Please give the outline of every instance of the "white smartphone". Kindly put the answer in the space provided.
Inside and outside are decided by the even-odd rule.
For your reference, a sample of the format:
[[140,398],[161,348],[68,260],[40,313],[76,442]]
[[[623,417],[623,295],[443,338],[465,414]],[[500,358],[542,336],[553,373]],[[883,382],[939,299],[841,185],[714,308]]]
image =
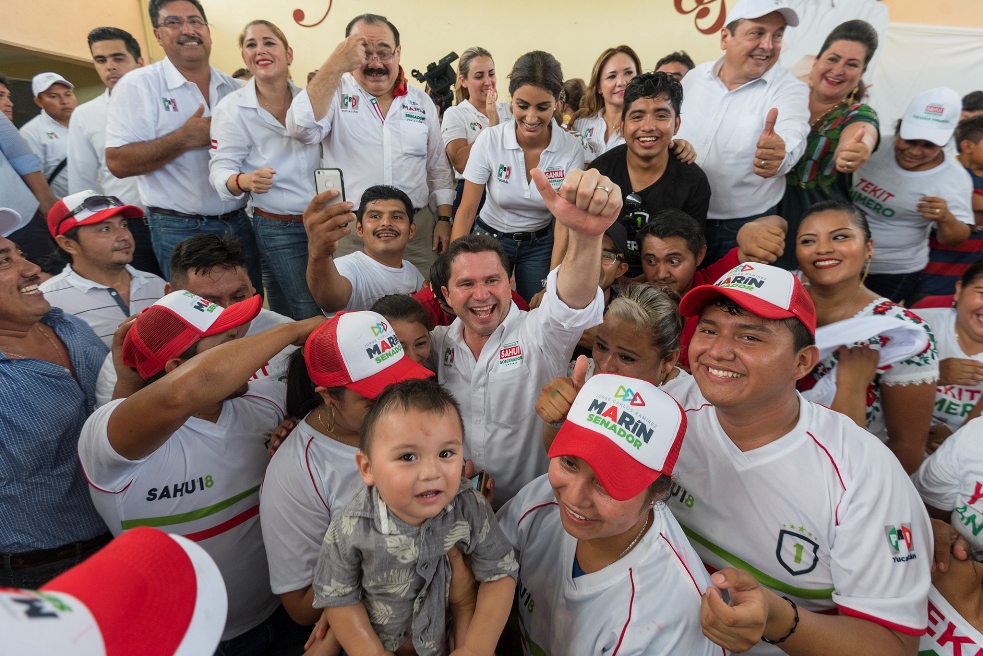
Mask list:
[[337,168],[319,168],[314,170],[316,193],[319,194],[328,190],[339,190],[341,193],[327,203],[327,206],[335,205],[346,201],[342,170]]

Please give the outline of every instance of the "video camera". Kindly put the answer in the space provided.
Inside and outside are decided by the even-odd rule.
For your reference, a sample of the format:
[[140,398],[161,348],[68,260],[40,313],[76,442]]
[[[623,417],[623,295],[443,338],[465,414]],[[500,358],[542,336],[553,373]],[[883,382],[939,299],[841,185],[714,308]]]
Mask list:
[[425,73],[421,73],[418,69],[414,69],[410,72],[416,80],[427,85],[427,92],[437,107],[441,115],[445,109],[453,104],[454,96],[453,87],[456,81],[456,71],[449,65],[459,57],[455,52],[451,52],[437,62],[430,62]]

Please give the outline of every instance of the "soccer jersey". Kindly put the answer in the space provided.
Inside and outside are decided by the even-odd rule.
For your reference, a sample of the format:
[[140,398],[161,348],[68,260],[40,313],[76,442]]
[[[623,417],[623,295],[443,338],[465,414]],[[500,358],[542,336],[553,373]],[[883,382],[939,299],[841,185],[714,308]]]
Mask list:
[[[941,384],[937,386],[933,416],[933,423],[945,423],[954,431],[964,424],[965,418],[979,400],[983,389],[983,384],[969,386]],[[918,314],[932,326],[932,331],[935,336],[940,361],[951,358],[968,359],[983,362],[983,353],[970,356],[963,351],[956,336],[956,310],[952,308],[917,309]]]
[[259,489],[269,458],[264,444],[265,434],[283,421],[284,386],[270,379],[253,386],[246,395],[223,403],[221,414],[215,423],[192,417],[152,454],[134,462],[119,455],[108,442],[108,422],[122,399],[113,401],[93,412],[83,428],[79,442],[79,455],[95,507],[115,536],[136,526],[150,526],[194,540],[212,557],[223,576],[228,594],[228,612],[223,640],[237,636],[263,622],[280,603],[270,590],[266,556],[259,518]]
[[527,485],[498,512],[499,524],[519,555],[518,609],[524,653],[529,656],[645,654],[649,656],[666,655],[721,655],[725,652],[703,636],[700,624],[701,596],[710,584],[706,571],[671,513],[661,504],[656,507],[651,527],[628,554],[599,571],[573,578],[573,570],[577,540],[564,530],[556,500],[546,474]]
[[983,652],[983,635],[955,610],[933,586],[930,590],[928,611],[929,625],[927,632],[920,638],[918,656],[977,656]]
[[[777,594],[791,597],[800,607],[816,612],[837,613],[863,618],[909,635],[922,635],[927,624],[926,605],[933,549],[932,530],[922,501],[895,456],[886,447],[841,414],[799,398],[799,421],[789,433],[766,445],[743,453],[721,428],[715,408],[701,395],[692,377],[688,388],[672,390],[687,414],[688,426],[674,474],[678,486],[668,505],[711,572],[731,566],[743,569]],[[779,648],[760,642],[748,654],[782,654]]]

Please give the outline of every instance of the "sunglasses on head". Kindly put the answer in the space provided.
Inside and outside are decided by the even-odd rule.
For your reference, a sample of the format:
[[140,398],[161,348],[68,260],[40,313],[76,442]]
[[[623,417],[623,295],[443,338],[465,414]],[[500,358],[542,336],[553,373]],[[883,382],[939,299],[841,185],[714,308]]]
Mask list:
[[60,227],[64,222],[86,210],[94,213],[117,207],[122,207],[126,205],[121,200],[114,196],[99,196],[97,195],[84,198],[81,204],[76,207],[60,220],[56,226],[55,233],[59,234]]

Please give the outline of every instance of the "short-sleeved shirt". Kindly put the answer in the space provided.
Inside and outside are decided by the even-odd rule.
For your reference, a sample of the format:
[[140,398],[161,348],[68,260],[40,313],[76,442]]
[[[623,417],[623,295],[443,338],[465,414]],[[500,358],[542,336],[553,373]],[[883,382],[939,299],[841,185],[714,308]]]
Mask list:
[[[791,597],[800,607],[815,612],[836,612],[869,620],[896,631],[916,636],[924,633],[933,548],[932,529],[922,501],[894,454],[845,416],[799,397],[799,422],[789,433],[766,445],[742,452],[721,427],[716,411],[690,377],[689,388],[671,390],[686,412],[688,426],[673,477],[678,486],[668,504],[710,572],[731,566],[743,569],[777,594]],[[748,654],[784,654],[779,648],[760,642]]]
[[68,264],[61,273],[41,283],[40,288],[51,305],[77,317],[88,323],[107,347],[111,347],[115,331],[127,317],[138,314],[164,296],[166,281],[153,274],[139,271],[128,265],[125,267],[131,276],[128,304],[124,303],[117,290],[82,277]]
[[268,379],[252,386],[245,396],[225,401],[216,423],[192,417],[152,454],[132,462],[118,454],[109,442],[108,423],[114,411],[125,399],[113,401],[95,411],[86,423],[79,441],[78,451],[94,504],[114,535],[136,526],[150,526],[194,540],[213,558],[223,577],[228,595],[228,611],[223,640],[235,637],[262,623],[276,608],[280,601],[270,590],[266,555],[259,519],[259,490],[269,458],[264,443],[267,434],[282,421],[286,387]]
[[355,461],[357,447],[346,445],[313,429],[306,420],[302,420],[278,449],[267,468],[261,492],[260,515],[269,566],[272,591],[277,595],[302,589],[313,582],[315,566],[323,537],[330,523],[333,511],[340,511],[364,486]]
[[602,108],[598,113],[592,116],[576,119],[573,126],[573,131],[583,137],[587,142],[594,157],[602,155],[616,147],[625,144],[625,140],[618,128],[613,131],[609,138],[605,139],[605,134],[607,130],[607,125],[603,117],[604,110]]
[[[933,423],[945,423],[953,430],[957,430],[983,394],[983,384],[969,386],[941,384],[937,386],[933,416]],[[957,311],[952,308],[927,308],[917,310],[919,316],[931,325],[936,341],[939,361],[953,358],[975,360],[983,363],[983,354],[967,355],[963,350],[956,336],[956,327]]]
[[923,196],[942,197],[956,220],[971,225],[975,224],[971,203],[972,182],[966,170],[954,159],[946,158],[940,165],[926,171],[906,171],[897,163],[893,141],[883,145],[853,176],[853,186],[850,193],[855,206],[866,214],[875,244],[875,251],[870,268],[870,274],[900,274],[918,272],[924,269],[929,260],[929,236],[936,223],[921,216],[916,209]]
[[[34,151],[41,158],[45,179],[49,178],[60,164],[67,159],[69,128],[56,121],[43,110],[40,114],[29,121],[21,127],[20,132]],[[60,199],[68,194],[68,170],[67,163],[49,183],[53,197]]]
[[624,213],[619,219],[628,231],[628,251],[625,258],[630,268],[626,275],[636,277],[641,274],[640,244],[637,239],[637,232],[647,224],[652,216],[665,209],[679,209],[695,219],[701,227],[705,227],[711,195],[710,183],[702,169],[696,163],[684,164],[669,152],[666,169],[660,179],[643,190],[633,190],[627,164],[627,145],[620,145],[593,160],[590,166],[609,178],[621,188],[623,198],[634,192],[642,198],[642,207],[634,213]]
[[[109,104],[105,143],[106,148],[115,148],[134,143],[148,142],[165,136],[184,126],[201,105],[205,106],[204,117],[211,117],[213,108],[228,94],[240,88],[240,82],[212,67],[207,103],[198,86],[186,79],[166,57],[162,61],[128,72],[114,87]],[[223,201],[209,183],[209,148],[190,149],[150,173],[136,176],[142,204],[147,207],[158,207],[189,214],[220,215],[240,209],[245,205],[245,198]]]
[[[488,124],[488,118],[466,98],[457,105],[448,108],[444,111],[441,123],[441,136],[445,149],[452,141],[464,139],[468,145],[473,144],[479,134]],[[511,105],[507,102],[501,101],[496,103],[496,108],[500,123],[505,123],[512,120]],[[463,180],[463,174],[454,170],[455,179]]]
[[344,309],[350,311],[360,311],[369,310],[378,299],[391,294],[413,294],[423,287],[424,279],[417,267],[407,260],[402,260],[402,266],[398,268],[388,267],[366,255],[363,251],[357,251],[348,255],[336,259],[334,263],[339,273],[351,283],[352,293],[348,303]]
[[445,627],[444,619],[450,575],[446,552],[455,545],[468,555],[477,581],[493,581],[509,576],[517,578],[518,566],[512,548],[498,524],[490,504],[463,478],[456,495],[440,513],[417,526],[406,524],[388,510],[375,487],[364,488],[339,512],[333,516],[323,541],[314,576],[315,608],[347,606],[363,601],[374,630],[387,650],[395,651],[411,636],[418,656],[439,656],[443,654]]
[[720,656],[726,652],[703,636],[700,623],[701,596],[710,585],[707,572],[675,519],[665,506],[657,503],[650,528],[630,552],[601,570],[573,578],[573,568],[578,540],[564,530],[560,517],[560,510],[546,474],[527,485],[498,512],[499,523],[519,557],[520,622],[525,656],[572,654],[598,656],[617,654],[644,654],[648,656]]
[[[527,178],[524,153],[516,138],[516,122],[510,121],[483,130],[472,146],[463,179],[473,183],[485,186],[486,199],[481,211],[481,219],[494,229],[504,232],[537,231],[549,225],[551,216],[533,180]],[[550,142],[541,154],[538,166],[555,190],[559,188],[568,173],[576,169],[583,169],[585,165],[584,151],[580,139],[561,129],[552,118]]]
[[[880,298],[873,301],[853,317],[882,316],[895,318],[912,323],[923,328],[928,333],[929,341],[924,351],[904,360],[879,368],[867,391],[866,404],[867,430],[883,440],[888,438],[887,429],[884,416],[881,385],[915,385],[938,382],[939,373],[939,358],[935,337],[932,326],[915,313],[894,303],[886,298]],[[839,358],[839,353],[835,350],[819,362],[810,375],[816,381],[831,373]],[[853,345],[860,346],[879,345],[882,338],[879,335]]]
[[926,504],[943,511],[951,511],[950,524],[969,541],[976,561],[983,557],[983,418],[976,418],[963,426],[945,440],[934,453],[927,457],[911,478]]
[[[983,255],[983,226],[974,225],[966,242],[957,246],[949,246],[939,242],[933,231],[929,243],[930,251],[928,264],[922,273],[919,285],[919,293],[933,295],[954,294],[956,283],[970,266]],[[972,179],[974,197],[983,197],[983,176],[976,175],[968,166],[966,170]],[[974,220],[976,215],[974,210]]]
[[68,137],[68,190],[70,194],[92,189],[103,195],[114,195],[125,203],[139,206],[141,203],[137,180],[135,177],[121,179],[114,176],[107,167],[105,156],[105,145],[110,93],[108,89],[103,93],[89,101],[78,106],[71,114]]

